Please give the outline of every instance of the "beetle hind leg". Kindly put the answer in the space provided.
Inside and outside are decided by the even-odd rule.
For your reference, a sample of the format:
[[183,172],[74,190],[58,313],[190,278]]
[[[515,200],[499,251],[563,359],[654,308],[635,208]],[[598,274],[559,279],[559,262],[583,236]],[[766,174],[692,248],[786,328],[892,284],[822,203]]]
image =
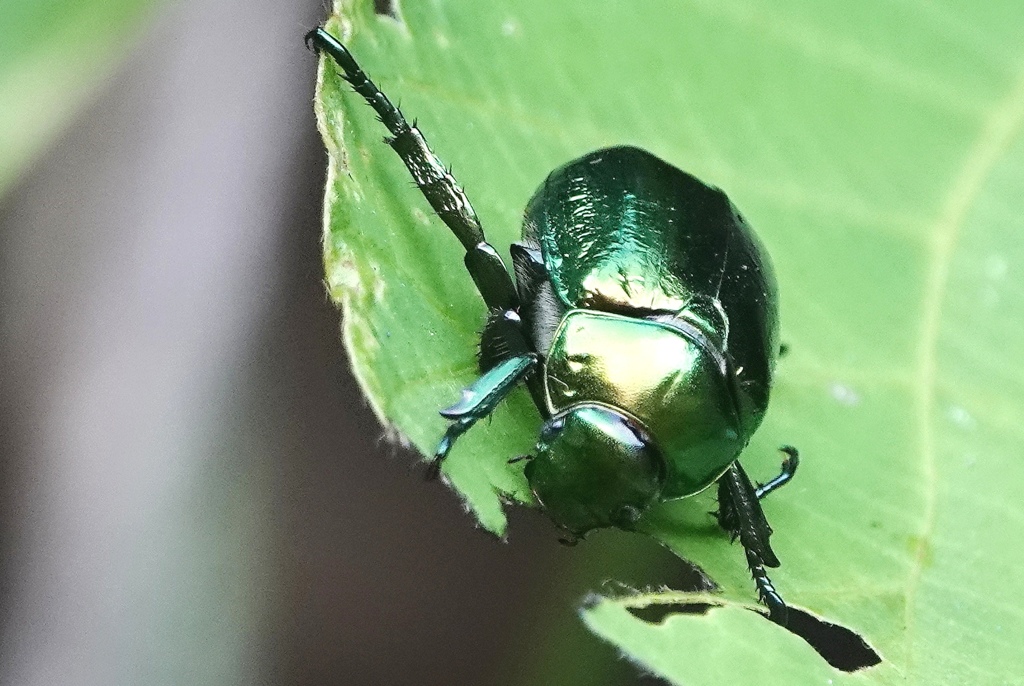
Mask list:
[[430,149],[425,138],[414,122],[410,125],[401,112],[365,73],[345,46],[320,26],[306,34],[305,40],[308,47],[329,55],[341,69],[343,78],[367,101],[391,135],[386,141],[401,158],[419,189],[438,216],[456,236],[466,250],[465,265],[489,308],[505,310],[518,305],[517,295],[511,279],[500,256],[486,240],[479,220],[467,196],[450,171]]

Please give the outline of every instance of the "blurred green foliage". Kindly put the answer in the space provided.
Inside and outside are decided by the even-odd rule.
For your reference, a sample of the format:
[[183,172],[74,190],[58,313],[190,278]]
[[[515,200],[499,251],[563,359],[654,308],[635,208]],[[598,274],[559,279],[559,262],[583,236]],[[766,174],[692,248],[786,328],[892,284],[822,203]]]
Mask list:
[[131,41],[131,34],[154,4],[154,0],[0,0],[0,194],[4,191],[49,141],[62,130],[71,117],[108,73]]

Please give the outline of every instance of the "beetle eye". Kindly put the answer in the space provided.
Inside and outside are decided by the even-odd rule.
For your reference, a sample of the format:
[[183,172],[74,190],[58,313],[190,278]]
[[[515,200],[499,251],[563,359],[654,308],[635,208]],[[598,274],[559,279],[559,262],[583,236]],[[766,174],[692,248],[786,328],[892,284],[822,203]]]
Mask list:
[[545,424],[542,429],[540,435],[541,443],[545,443],[549,442],[557,436],[565,427],[565,417],[560,417]]

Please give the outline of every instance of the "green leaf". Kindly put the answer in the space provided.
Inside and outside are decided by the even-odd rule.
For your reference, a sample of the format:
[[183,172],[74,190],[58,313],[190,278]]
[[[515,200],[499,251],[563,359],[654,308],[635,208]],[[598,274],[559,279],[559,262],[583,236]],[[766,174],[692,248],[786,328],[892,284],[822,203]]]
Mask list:
[[108,74],[116,56],[124,52],[127,36],[153,4],[153,0],[0,0],[0,194],[4,191],[47,142],[60,131],[101,80]]
[[[627,606],[680,601],[672,594],[601,600],[583,611],[589,626],[647,668],[678,683],[833,683],[995,684],[1016,682],[1024,669],[1024,606],[1017,584],[1024,561],[1020,540],[1024,451],[1024,219],[1019,200],[1024,183],[1024,9],[1019,2],[956,3],[931,0],[675,2],[406,2],[398,20],[374,16],[370,2],[344,3],[342,21],[331,24],[376,81],[409,113],[467,189],[491,241],[502,250],[518,236],[521,211],[537,184],[557,165],[600,146],[634,143],[726,190],[767,243],[781,283],[783,336],[791,352],[782,362],[768,418],[742,458],[751,475],[765,480],[778,469],[778,444],[798,445],[804,462],[794,482],[765,503],[782,567],[771,574],[786,601],[863,635],[883,658],[883,664],[849,676],[828,666],[807,643],[753,613],[755,595],[741,553],[707,516],[713,493],[665,505],[644,522],[650,534],[702,568],[721,586],[720,607],[651,625],[627,612]],[[428,455],[445,427],[435,410],[451,402],[475,376],[475,345],[485,310],[461,264],[461,248],[417,193],[365,104],[329,68],[323,72],[317,112],[331,156],[325,244],[329,291],[344,308],[344,336],[356,374],[381,421]],[[506,465],[507,458],[530,451],[539,423],[523,393],[461,441],[446,465],[447,475],[487,530],[504,532],[501,495],[529,501],[520,465]]]

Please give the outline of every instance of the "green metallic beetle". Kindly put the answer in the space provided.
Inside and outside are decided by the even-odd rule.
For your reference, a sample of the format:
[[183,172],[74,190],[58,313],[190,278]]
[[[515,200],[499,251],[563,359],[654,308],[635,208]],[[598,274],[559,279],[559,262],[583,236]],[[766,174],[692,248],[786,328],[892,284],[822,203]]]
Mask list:
[[798,451],[785,445],[782,472],[766,484],[754,488],[737,459],[765,415],[779,350],[776,284],[766,251],[725,194],[638,148],[617,146],[588,154],[552,172],[528,203],[521,242],[511,245],[515,285],[496,250],[487,241],[466,194],[429,148],[423,136],[367,77],[345,47],[321,27],[306,35],[307,44],[332,57],[351,86],[366,99],[392,135],[387,141],[403,160],[426,199],[466,249],[465,263],[490,312],[479,346],[482,376],[463,392],[461,400],[440,413],[451,422],[435,454],[430,473],[435,477],[457,438],[485,416],[520,383],[526,384],[544,421],[535,455],[525,457],[525,475],[542,510],[575,540],[597,527],[632,529],[653,503],[694,495],[718,481],[719,524],[742,543],[761,601],[769,607],[771,620],[786,625],[787,608],[764,571],[780,564],[768,543],[771,532],[758,501],[792,478],[798,463]]

